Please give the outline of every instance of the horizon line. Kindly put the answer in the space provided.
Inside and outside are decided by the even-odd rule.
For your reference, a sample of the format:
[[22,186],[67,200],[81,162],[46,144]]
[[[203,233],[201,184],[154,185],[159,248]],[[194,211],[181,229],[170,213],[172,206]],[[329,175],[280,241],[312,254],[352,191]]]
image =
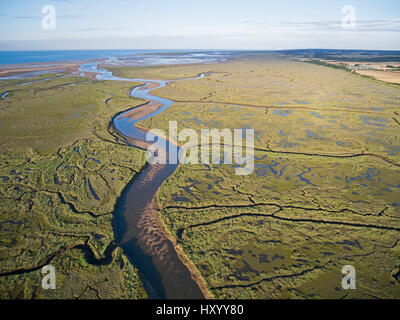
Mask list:
[[4,50],[0,49],[0,52],[37,52],[60,51],[121,51],[156,51],[216,51],[230,51],[267,52],[285,51],[306,50],[329,50],[352,51],[396,51],[400,51],[400,49],[364,49],[360,48],[356,49],[329,48],[309,48],[275,49],[214,49],[213,48],[207,49],[191,49],[187,48],[179,49],[160,49],[162,48],[154,49],[145,48],[127,49],[104,49],[98,48],[96,49],[36,49]]

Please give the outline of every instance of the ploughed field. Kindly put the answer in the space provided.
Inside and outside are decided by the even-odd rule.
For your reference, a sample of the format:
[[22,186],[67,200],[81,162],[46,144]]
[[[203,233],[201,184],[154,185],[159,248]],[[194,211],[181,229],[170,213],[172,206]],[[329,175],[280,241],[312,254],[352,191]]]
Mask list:
[[[178,131],[188,127],[199,131],[208,128],[255,128],[255,167],[252,175],[236,176],[233,165],[193,164],[179,165],[177,170],[163,185],[157,194],[161,209],[161,216],[167,227],[204,278],[211,293],[217,298],[400,298],[400,87],[384,83],[342,70],[306,63],[257,55],[244,59],[217,64],[160,68],[161,77],[171,78],[208,72],[206,78],[172,83],[163,88],[154,90],[154,94],[177,101],[168,109],[149,119],[139,122],[140,126],[149,129],[164,129],[168,134],[168,120],[178,121]],[[343,275],[341,271],[344,265],[353,265],[356,270],[357,290],[344,290],[341,285]],[[144,70],[124,69],[124,75],[140,74]],[[153,67],[148,73],[157,79],[157,68]]]
[[[52,74],[31,79],[0,81],[1,93],[8,92],[0,101],[0,298],[146,298],[147,295],[137,270],[115,243],[112,224],[114,207],[117,199],[126,185],[145,164],[144,152],[127,146],[109,124],[115,114],[142,103],[128,95],[132,82],[93,81],[86,78]],[[43,290],[41,284],[41,267],[48,264],[55,266],[57,290]]]

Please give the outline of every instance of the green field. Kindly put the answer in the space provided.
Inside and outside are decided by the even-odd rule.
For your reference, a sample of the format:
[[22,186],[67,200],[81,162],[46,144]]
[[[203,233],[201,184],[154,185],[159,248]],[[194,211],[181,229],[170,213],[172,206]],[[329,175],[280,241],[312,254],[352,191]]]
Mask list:
[[[145,298],[147,295],[137,270],[115,244],[112,223],[115,203],[123,188],[145,164],[144,153],[126,145],[109,123],[114,115],[141,102],[129,97],[127,92],[135,83],[98,82],[79,77],[57,77],[48,75],[33,79],[1,81],[1,92],[9,92],[5,99],[0,100],[0,159],[0,245],[0,298]],[[41,286],[41,267],[48,264],[55,266],[57,279],[57,290],[44,290]],[[36,81],[50,77],[50,80]]]

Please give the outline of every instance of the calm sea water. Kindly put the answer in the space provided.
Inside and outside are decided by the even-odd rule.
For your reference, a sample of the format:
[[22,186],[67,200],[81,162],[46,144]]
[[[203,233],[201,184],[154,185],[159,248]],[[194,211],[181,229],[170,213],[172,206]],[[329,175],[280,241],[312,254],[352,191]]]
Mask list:
[[127,59],[132,58],[138,60],[139,63],[157,64],[174,63],[181,61],[181,63],[193,63],[205,60],[216,60],[227,54],[227,52],[183,50],[68,50],[62,51],[0,51],[0,65],[48,62],[70,61],[77,60],[106,59],[117,59],[122,58]]

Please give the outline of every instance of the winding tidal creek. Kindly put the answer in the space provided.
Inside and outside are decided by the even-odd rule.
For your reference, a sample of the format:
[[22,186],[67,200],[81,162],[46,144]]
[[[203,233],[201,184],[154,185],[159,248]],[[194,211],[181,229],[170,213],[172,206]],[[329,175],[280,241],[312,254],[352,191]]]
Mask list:
[[[204,294],[195,280],[187,265],[183,262],[176,249],[175,241],[169,237],[164,225],[160,219],[156,197],[156,192],[165,180],[169,178],[177,168],[177,164],[153,164],[147,163],[146,167],[126,186],[119,200],[114,213],[114,227],[115,235],[118,245],[122,247],[131,261],[139,270],[144,280],[146,289],[150,298],[169,299],[199,299],[204,298]],[[137,122],[151,117],[161,112],[170,106],[174,101],[151,95],[151,91],[166,85],[168,81],[145,79],[127,79],[115,77],[108,70],[99,68],[97,63],[87,63],[81,65],[81,72],[97,72],[96,78],[100,80],[129,81],[144,82],[144,85],[138,86],[131,90],[131,96],[142,99],[149,103],[156,103],[161,106],[154,111],[133,121],[128,115],[134,108],[121,113],[113,118],[113,125],[120,133],[128,138],[131,145],[141,148],[146,139],[147,132],[135,126]],[[169,141],[165,141],[168,151],[169,147]],[[204,77],[203,73],[196,78]],[[160,141],[163,137],[157,137]]]

